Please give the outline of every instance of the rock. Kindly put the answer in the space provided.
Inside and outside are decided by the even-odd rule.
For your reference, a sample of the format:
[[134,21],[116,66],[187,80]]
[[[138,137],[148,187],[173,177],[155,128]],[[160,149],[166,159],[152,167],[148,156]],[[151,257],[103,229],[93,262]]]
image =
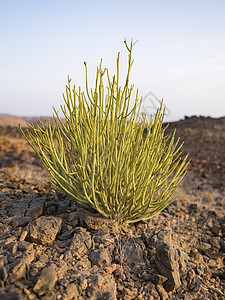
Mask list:
[[219,277],[220,279],[225,280],[225,267],[221,268],[223,269],[217,270],[213,270],[212,275],[214,277]]
[[11,283],[21,280],[25,280],[26,278],[26,262],[22,259],[18,259],[13,263],[11,264],[10,269],[9,278]]
[[77,228],[75,232],[68,250],[65,254],[64,257],[64,259],[69,260],[71,260],[71,258],[79,258],[83,256],[87,253],[88,249],[90,249],[92,245],[92,241],[90,233],[85,230],[86,229],[81,228]]
[[34,292],[39,296],[46,295],[50,294],[53,290],[57,279],[57,276],[55,266],[54,264],[49,265],[51,266],[46,267],[43,269],[39,278],[33,289]]
[[168,292],[172,291],[176,289],[181,285],[180,274],[179,268],[181,267],[183,268],[182,273],[185,273],[185,268],[186,266],[184,257],[182,255],[182,251],[178,247],[173,233],[171,229],[156,228],[152,230],[147,230],[144,234],[144,239],[146,243],[149,247],[156,247],[155,263],[158,270],[160,274],[168,279],[164,284],[164,289]]
[[212,233],[216,235],[219,235],[220,231],[220,226],[215,225],[214,224],[212,228],[210,228]]
[[35,253],[34,251],[30,253],[25,253],[21,258],[17,258],[10,266],[9,278],[11,282],[15,282],[21,280],[26,279],[26,271],[29,267],[32,261],[33,261],[35,257]]
[[209,259],[209,260],[207,264],[209,268],[213,269],[217,269],[223,267],[223,261],[222,263],[221,259],[216,259],[218,260],[214,259]]
[[9,252],[10,251],[11,254],[15,254],[16,253],[18,248],[18,244],[17,241],[15,241],[11,243],[6,246],[6,248]]
[[208,243],[204,242],[205,243],[201,243],[199,247],[199,251],[203,253],[207,253],[205,252],[211,248],[211,245]]
[[4,193],[0,192],[0,200],[5,200],[7,196],[6,197],[6,193]]
[[1,223],[0,230],[0,236],[2,240],[5,236],[7,236],[11,231],[11,226],[6,225],[6,226],[2,224]]
[[196,203],[193,203],[189,205],[189,209],[190,213],[195,213],[196,215],[198,207]]
[[79,295],[77,287],[75,283],[71,283],[66,289],[64,298],[62,299],[67,300],[76,300],[78,297],[78,293]]
[[56,270],[57,276],[59,280],[63,278],[64,278],[65,275],[68,269],[68,266],[66,262],[65,261],[61,261],[59,265],[57,265]]
[[114,279],[113,276],[109,275],[93,275],[88,278],[88,288],[86,289],[86,293],[87,297],[93,297],[93,299],[106,299],[115,300],[117,299],[116,294],[116,284]]
[[8,255],[8,261],[11,262],[15,261],[17,258],[21,258],[22,257],[22,253],[23,252],[19,251],[13,254]]
[[[112,249],[114,248],[115,244],[115,238],[110,235],[109,233],[105,233],[104,231],[99,230],[99,232],[98,230],[94,236],[94,240],[96,244],[100,244],[104,246],[105,247]],[[113,246],[113,247],[110,246],[114,245]]]
[[3,300],[24,300],[28,299],[26,297],[21,295],[21,292],[20,294],[18,290],[17,292],[7,292],[7,294],[0,294],[0,299]]
[[74,231],[73,228],[72,230],[66,231],[62,234],[58,236],[58,240],[63,240],[61,241],[67,240],[71,238]]
[[99,230],[103,231],[107,233],[108,233],[112,232],[113,224],[111,220],[101,217],[97,214],[94,214],[83,209],[79,208],[78,211],[80,222],[81,225],[90,229],[98,231]]
[[18,246],[19,251],[25,252],[29,252],[33,250],[33,244],[25,241],[23,241],[19,243]]
[[44,201],[41,199],[35,199],[30,202],[28,210],[27,210],[25,215],[26,217],[30,217],[33,220],[41,216],[43,212],[44,205]]
[[128,266],[132,267],[139,264],[144,263],[145,263],[144,258],[144,252],[145,246],[141,238],[135,238],[133,239],[129,239],[128,241],[124,241],[122,245],[122,253],[118,254],[121,256],[121,261],[125,262]]
[[8,273],[5,267],[3,265],[0,270],[0,277],[2,281],[6,281],[7,277],[8,277]]
[[77,225],[79,221],[79,217],[77,212],[72,212],[70,213],[68,218],[71,223],[73,226],[73,227],[77,226]]
[[187,254],[180,249],[182,248],[176,247],[176,253],[179,265],[179,269],[180,275],[181,278],[186,276],[187,270],[188,270],[187,266],[189,262],[189,258]]
[[47,213],[49,215],[55,215],[57,213],[58,209],[58,205],[57,201],[56,203],[57,199],[49,200],[49,198],[47,202],[46,200],[45,207],[45,213]]
[[188,282],[189,285],[190,283],[193,279],[194,277],[195,279],[196,274],[194,270],[193,269],[189,269],[187,273],[187,277],[186,278]]
[[220,239],[217,237],[212,237],[209,241],[213,250],[217,252],[219,251],[221,246],[220,245]]
[[39,243],[43,245],[52,243],[55,239],[57,235],[60,231],[61,229],[62,219],[57,217],[49,216],[41,216],[30,224],[29,229],[29,238],[32,242]]
[[220,251],[224,253],[225,253],[225,241],[221,239],[219,239]]
[[108,250],[104,248],[102,249],[94,250],[90,253],[89,258],[89,259],[91,262],[93,264],[101,266],[106,265],[111,265],[111,258]]
[[152,282],[156,285],[160,285],[167,281],[168,279],[168,278],[159,274],[152,273],[154,274],[149,273],[145,275],[144,278],[148,281],[150,280]]
[[19,242],[20,242],[24,241],[27,236],[28,232],[27,230],[23,230],[21,233],[20,237],[19,238]]
[[160,300],[165,300],[169,299],[169,297],[167,293],[163,287],[162,285],[157,285],[156,288],[159,294],[160,298]]
[[86,290],[88,286],[88,282],[86,278],[82,276],[78,276],[80,277],[77,277],[78,285],[79,283],[79,288],[81,291],[85,291]]
[[28,209],[29,203],[30,200],[28,199],[22,199],[22,201],[16,201],[13,203],[12,204],[9,209],[9,215],[12,216],[20,217],[24,217],[24,215],[27,209]]
[[24,217],[15,217],[12,222],[13,227],[24,227],[33,220],[30,217],[26,216]]
[[171,245],[165,244],[160,244],[156,249],[157,252],[155,261],[158,271],[159,269],[160,274],[168,278],[168,282],[167,280],[164,285],[167,292],[172,291],[177,288],[181,285],[179,270],[179,264],[177,259],[176,258],[175,253],[175,249]]
[[62,201],[59,201],[58,209],[58,213],[63,213],[68,211],[70,207],[70,201],[67,199],[66,199]]

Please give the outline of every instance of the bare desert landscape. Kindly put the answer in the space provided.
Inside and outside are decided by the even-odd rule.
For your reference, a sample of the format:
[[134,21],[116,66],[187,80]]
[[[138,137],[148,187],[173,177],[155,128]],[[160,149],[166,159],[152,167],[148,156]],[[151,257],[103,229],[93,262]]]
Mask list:
[[0,299],[14,300],[21,299],[67,299],[90,300],[99,299],[145,299],[158,300],[225,299],[225,289],[225,117],[216,119],[208,117],[187,117],[183,120],[170,123],[166,133],[170,134],[176,127],[176,136],[184,141],[183,156],[189,153],[191,163],[179,189],[180,197],[160,214],[149,221],[127,226],[120,237],[114,232],[110,222],[105,219],[87,212],[78,206],[65,195],[55,191],[49,181],[47,173],[34,152],[23,137],[17,125],[19,121],[24,128],[33,118],[21,118],[3,114],[0,119]]

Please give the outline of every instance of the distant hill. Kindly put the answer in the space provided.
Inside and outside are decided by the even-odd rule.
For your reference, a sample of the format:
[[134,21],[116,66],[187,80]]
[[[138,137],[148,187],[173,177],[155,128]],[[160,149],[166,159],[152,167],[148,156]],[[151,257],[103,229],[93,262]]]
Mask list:
[[0,126],[5,127],[9,127],[7,126],[13,127],[17,127],[19,123],[20,123],[22,127],[28,127],[27,123],[25,122],[31,123],[35,121],[37,121],[41,118],[42,119],[52,119],[52,117],[48,116],[43,116],[39,117],[35,116],[29,116],[23,117],[25,116],[19,116],[7,114],[0,114]]

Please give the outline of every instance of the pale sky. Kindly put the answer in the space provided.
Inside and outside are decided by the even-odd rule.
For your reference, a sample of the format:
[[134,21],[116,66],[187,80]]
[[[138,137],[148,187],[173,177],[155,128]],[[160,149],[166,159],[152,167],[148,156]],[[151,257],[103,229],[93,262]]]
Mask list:
[[123,43],[124,39],[138,41],[134,47],[133,52],[134,65],[133,65],[131,81],[139,91],[139,95],[144,97],[149,94],[145,101],[146,107],[151,106],[151,99],[157,104],[156,98],[163,99],[169,110],[168,121],[177,120],[185,116],[199,115],[215,117],[225,116],[225,1],[189,0],[136,1],[128,0],[113,1],[65,0],[0,0],[0,113],[28,116],[52,115],[54,105],[57,109],[63,102],[63,96],[68,74],[75,85],[84,87],[85,70],[83,62],[87,60],[90,80],[89,86],[93,88],[96,69],[102,57],[104,67],[108,67],[112,76],[116,69],[117,52],[121,52],[121,76],[126,75],[127,61],[127,51]]

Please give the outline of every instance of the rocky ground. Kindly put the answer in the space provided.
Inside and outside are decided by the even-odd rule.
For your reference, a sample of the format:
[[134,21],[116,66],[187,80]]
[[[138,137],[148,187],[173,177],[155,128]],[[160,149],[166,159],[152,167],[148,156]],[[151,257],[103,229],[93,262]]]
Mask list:
[[65,299],[90,300],[101,299],[156,299],[160,300],[225,299],[225,289],[225,118],[215,119],[199,117],[192,117],[169,125],[168,133],[177,127],[177,136],[184,140],[183,153],[190,153],[191,162],[188,172],[179,189],[182,196],[150,222],[140,222],[124,229],[120,237],[110,223],[100,217],[86,212],[80,208],[66,196],[54,190],[48,180],[47,175],[36,156],[29,147],[16,127],[0,127],[0,299]]

